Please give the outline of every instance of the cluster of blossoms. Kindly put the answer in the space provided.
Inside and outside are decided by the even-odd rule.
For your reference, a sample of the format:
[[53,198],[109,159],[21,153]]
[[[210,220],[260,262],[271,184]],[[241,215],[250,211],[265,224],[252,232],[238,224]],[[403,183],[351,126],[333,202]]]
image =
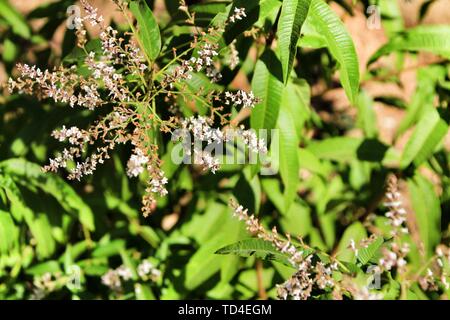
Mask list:
[[125,281],[132,279],[133,275],[131,270],[127,267],[123,265],[122,265],[117,268],[108,270],[101,278],[102,283],[107,286],[113,290],[117,291],[121,289],[122,285],[122,280]]
[[305,300],[309,298],[314,288],[323,289],[332,288],[335,284],[332,275],[333,271],[337,270],[338,266],[336,262],[326,264],[320,261],[313,262],[314,255],[304,250],[300,250],[293,244],[289,235],[286,235],[286,241],[279,236],[275,226],[270,233],[266,230],[254,215],[249,215],[248,210],[231,200],[230,205],[234,210],[233,215],[244,222],[249,233],[272,244],[276,250],[288,255],[289,262],[297,269],[296,273],[284,283],[277,286],[279,298],[284,299]]
[[235,93],[234,93],[227,91],[225,93],[225,103],[226,105],[230,105],[241,106],[249,108],[254,108],[257,103],[259,103],[259,99],[254,96],[253,92],[248,93],[242,90],[239,90]]
[[378,261],[381,268],[388,271],[395,267],[400,271],[403,271],[407,263],[405,259],[410,250],[408,243],[401,243],[399,235],[408,233],[408,228],[404,225],[406,221],[406,215],[407,213],[403,206],[398,186],[398,178],[394,175],[390,175],[388,179],[386,195],[387,202],[384,203],[389,210],[386,214],[389,224],[392,228],[392,235],[395,239],[388,247],[384,247],[382,251],[382,258]]
[[[148,132],[156,130],[168,132],[179,127],[191,130],[195,136],[211,143],[219,144],[229,140],[224,130],[211,128],[212,122],[201,117],[186,119],[171,117],[166,121],[161,118],[156,109],[155,100],[160,95],[185,97],[186,90],[177,86],[177,91],[171,91],[176,83],[190,79],[193,72],[203,72],[213,83],[221,79],[219,68],[219,45],[212,40],[214,33],[224,32],[224,26],[212,27],[195,35],[191,48],[177,57],[174,49],[175,60],[162,68],[151,61],[139,47],[136,34],[125,33],[121,36],[120,32],[109,26],[105,26],[103,18],[98,11],[85,0],[80,0],[86,15],[74,19],[76,30],[77,44],[87,55],[75,65],[58,67],[52,70],[41,70],[37,67],[19,63],[16,68],[20,74],[17,78],[9,80],[9,91],[36,95],[41,99],[50,99],[59,103],[66,103],[73,107],[82,107],[93,110],[103,107],[112,107],[112,111],[86,129],[70,126],[53,131],[52,136],[60,142],[67,142],[68,146],[50,160],[43,170],[55,172],[61,169],[68,170],[68,179],[80,180],[84,176],[93,174],[98,166],[110,158],[111,151],[119,144],[131,143],[133,151],[128,160],[126,173],[130,177],[136,177],[143,173],[148,172],[146,192],[142,200],[144,216],[148,216],[156,207],[156,198],[169,194],[166,188],[168,181],[161,167],[157,145],[149,137]],[[212,97],[225,97],[224,105],[252,107],[259,101],[252,92],[245,92],[240,90],[236,93],[208,94],[204,101],[214,110]],[[242,128],[235,133],[253,152],[267,152],[264,140],[258,138],[254,132]],[[194,148],[194,157],[201,166],[210,169],[213,173],[220,168],[219,160],[209,153]],[[88,37],[85,23],[100,29],[101,50],[95,52],[87,50]],[[246,16],[244,9],[235,8],[226,24],[232,23]],[[120,10],[127,14],[127,1],[114,0]],[[87,68],[88,74],[78,72],[80,65]],[[222,124],[226,123],[225,116],[221,114]],[[200,99],[200,91],[194,94]],[[189,54],[185,61],[181,57]],[[236,49],[233,55],[239,55]],[[179,62],[177,68],[172,66]]]
[[[101,278],[103,284],[108,287],[115,291],[119,291],[122,289],[123,281],[130,281],[133,277],[133,273],[129,267],[122,265],[117,268],[108,270]],[[147,260],[143,260],[137,267],[137,274],[141,280],[145,281],[149,280],[154,282],[158,280],[161,276],[161,271],[155,267],[152,263]]]
[[233,14],[228,18],[229,22],[233,23],[237,21],[237,20],[241,20],[245,17],[247,17],[246,13],[245,12],[245,8],[236,8],[238,7],[234,8]]
[[129,177],[135,177],[139,175],[143,172],[145,168],[144,166],[149,162],[149,157],[145,156],[142,150],[138,148],[135,148],[134,152],[130,157],[127,163],[127,170],[126,172]]
[[395,267],[400,270],[405,267],[407,263],[405,259],[406,255],[409,253],[410,249],[409,245],[406,242],[400,245],[395,242],[391,244],[390,248],[382,248],[382,257],[379,261],[379,264],[383,269],[388,271]]
[[400,192],[398,190],[398,181],[395,175],[391,175],[389,178],[388,183],[386,195],[387,202],[383,204],[390,210],[385,214],[388,219],[389,223],[393,228],[393,236],[395,236],[399,230],[403,233],[408,233],[408,229],[403,225],[406,221],[406,216],[407,212],[403,207],[403,205]]
[[161,271],[153,265],[150,261],[146,260],[139,264],[137,268],[137,272],[140,278],[144,280],[148,279],[154,282],[158,280],[161,276]]
[[162,86],[165,87],[169,86],[172,89],[175,83],[179,82],[182,80],[190,80],[192,77],[192,72],[199,72],[204,71],[206,76],[209,77],[212,82],[218,82],[222,77],[221,73],[216,69],[214,62],[214,57],[218,56],[218,51],[217,53],[218,45],[216,44],[209,43],[205,43],[200,45],[200,49],[197,53],[197,57],[193,56],[187,60],[183,60],[179,66],[175,67],[171,73],[165,74],[165,78],[162,82]]
[[47,295],[55,290],[57,286],[56,279],[57,281],[57,277],[48,272],[47,272],[42,275],[37,277],[34,277],[33,282],[33,292],[30,297],[30,300],[39,300],[43,299]]
[[[184,151],[187,156],[192,155],[191,146],[193,146],[194,159],[194,163],[199,164],[206,170],[207,169],[214,173],[220,168],[220,161],[202,148],[202,142],[206,142],[207,146],[205,149],[213,149],[208,147],[216,147],[221,146],[225,143],[230,142],[234,142],[234,138],[239,138],[248,148],[252,152],[263,154],[267,153],[267,147],[264,139],[258,138],[254,130],[245,130],[244,125],[237,129],[229,128],[223,131],[221,129],[211,127],[213,122],[211,118],[201,116],[193,117],[181,120],[181,130],[174,135],[174,140],[183,139]],[[191,141],[191,133],[193,137]]]

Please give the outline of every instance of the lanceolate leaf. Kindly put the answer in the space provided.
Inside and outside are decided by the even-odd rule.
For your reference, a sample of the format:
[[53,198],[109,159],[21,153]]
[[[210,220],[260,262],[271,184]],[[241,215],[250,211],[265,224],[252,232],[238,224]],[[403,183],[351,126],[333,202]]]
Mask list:
[[13,246],[16,240],[17,236],[17,229],[9,213],[4,211],[0,210],[0,255],[3,253],[7,253],[9,249]]
[[261,129],[265,129],[269,130],[275,128],[279,112],[283,88],[281,69],[280,63],[273,51],[266,50],[257,62],[252,81],[252,88],[256,96],[262,100],[252,111],[251,119],[250,120],[252,129],[258,130]]
[[419,26],[399,34],[391,39],[386,45],[381,48],[373,55],[369,61],[369,65],[382,56],[398,50],[403,51],[426,51],[441,55],[447,58],[450,58],[450,25],[425,25],[423,26]]
[[418,123],[412,135],[406,145],[402,155],[400,166],[404,168],[408,167],[412,162],[417,166],[424,162],[435,150],[435,149],[447,133],[449,128],[448,123],[441,118],[437,110],[433,108],[426,111],[422,116],[422,118]]
[[152,12],[148,6],[145,1],[139,0],[130,3],[130,9],[133,14],[137,20],[139,29],[138,34],[140,43],[149,59],[154,60],[158,57],[161,47],[161,42],[160,31],[157,23],[154,17]]
[[[283,100],[278,121],[279,137],[279,156],[280,172],[284,187],[284,202],[285,212],[287,212],[292,203],[295,199],[297,191],[297,187],[299,182],[299,170],[300,168],[298,154],[297,150],[299,146],[299,138],[296,132],[295,118],[294,114],[296,111],[292,109],[289,103],[284,98]],[[289,95],[284,94],[283,97],[289,97]],[[286,89],[290,89],[289,85]]]
[[312,0],[309,12],[309,15],[312,20],[312,24],[317,30],[326,40],[327,45],[331,53],[339,63],[340,76],[340,80],[351,103],[355,105],[358,94],[359,86],[359,67],[358,60],[353,42],[344,25],[334,11],[322,0]]
[[278,37],[283,74],[283,80],[286,84],[291,71],[296,53],[298,40],[300,36],[301,29],[303,24],[306,19],[311,2],[311,0],[284,0],[282,6],[281,12],[278,25]]
[[261,239],[246,239],[230,245],[224,247],[216,251],[215,253],[224,255],[229,254],[233,254],[238,255],[244,257],[252,256],[253,255],[259,258],[267,260],[274,260],[288,266],[292,266],[288,259],[288,256],[275,249],[271,243]]
[[416,221],[417,228],[419,229],[420,238],[424,245],[427,256],[432,256],[435,246],[440,242],[441,218],[441,206],[433,184],[421,175],[417,174],[413,179],[408,180],[408,190],[410,194],[411,202]]
[[30,38],[31,34],[30,30],[26,22],[23,18],[10,4],[7,0],[0,0],[0,16],[2,17],[11,25],[13,32],[22,37],[27,39]]
[[367,264],[367,263],[375,257],[376,257],[377,253],[379,253],[381,247],[384,242],[383,236],[382,238],[381,236],[377,238],[366,247],[360,248],[358,251],[357,260],[363,265]]

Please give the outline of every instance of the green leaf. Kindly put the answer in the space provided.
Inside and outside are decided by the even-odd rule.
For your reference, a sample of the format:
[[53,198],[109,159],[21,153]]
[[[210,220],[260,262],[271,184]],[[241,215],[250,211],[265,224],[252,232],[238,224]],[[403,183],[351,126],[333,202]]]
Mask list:
[[[244,233],[244,229],[242,223],[236,219],[234,219],[228,209],[228,212],[224,212],[226,220],[222,222],[220,232],[217,232],[202,242],[200,247],[190,259],[186,267],[185,285],[190,291],[200,286],[215,274],[221,271],[222,280],[230,280],[238,270],[238,265],[236,259],[233,257],[223,257],[219,258],[213,253],[227,243],[233,242],[240,239]],[[203,225],[198,225],[203,227]]]
[[424,245],[425,250],[428,257],[432,256],[436,245],[440,243],[441,227],[441,207],[439,199],[434,189],[434,185],[428,180],[419,174],[416,174],[413,178],[408,180],[408,190],[411,196],[410,198],[412,206],[416,219],[420,237]]
[[266,50],[259,59],[256,64],[255,70],[252,81],[252,88],[255,96],[261,99],[260,103],[256,105],[252,111],[250,122],[251,126],[254,130],[265,129],[270,130],[275,128],[279,112],[282,94],[284,87],[282,80],[281,66],[279,61],[274,52],[270,50]]
[[348,162],[356,159],[375,162],[381,161],[384,157],[387,151],[387,146],[375,139],[364,139],[353,137],[333,137],[319,141],[314,141],[307,146],[307,150],[314,154],[317,158],[331,160],[341,162]]
[[450,25],[421,25],[398,34],[398,35],[391,38],[389,42],[378,50],[371,58],[368,63],[369,64],[373,63],[382,56],[389,54],[395,51],[411,51],[415,52],[420,51],[425,51],[440,55],[447,58],[450,58]]
[[345,231],[339,243],[337,251],[338,252],[336,256],[339,260],[349,262],[354,262],[354,258],[355,256],[353,251],[348,247],[352,239],[356,243],[356,247],[360,241],[367,238],[367,234],[366,230],[363,225],[359,222],[355,222],[349,226]]
[[65,210],[76,215],[82,224],[92,231],[95,229],[94,222],[94,215],[90,208],[78,195],[72,187],[61,178],[53,174],[42,172],[41,167],[34,163],[29,162],[23,159],[9,159],[0,163],[0,168],[11,175],[16,181],[24,183],[25,187],[35,186],[41,189],[55,198]]
[[18,232],[10,214],[7,212],[0,210],[0,254],[8,252],[14,245],[17,239]]
[[322,0],[312,0],[308,16],[312,20],[311,24],[316,28],[319,33],[325,37],[330,52],[339,63],[340,76],[340,80],[345,90],[347,96],[352,104],[356,106],[359,88],[359,64],[354,45],[351,37],[347,31],[344,25],[334,11]]
[[98,245],[92,253],[92,256],[96,258],[103,257],[107,257],[115,255],[119,255],[121,252],[125,247],[125,241],[122,239],[118,239],[110,242],[107,242],[103,244],[98,244]]
[[18,53],[18,46],[11,40],[7,38],[6,38],[3,43],[3,60],[6,62],[10,63],[14,61],[15,60]]
[[286,255],[276,250],[271,243],[261,239],[246,239],[230,245],[228,245],[216,251],[215,253],[224,255],[231,254],[237,255],[243,257],[255,256],[255,257],[266,260],[274,260],[288,266],[292,267],[292,265],[289,261],[289,257]]
[[29,224],[30,229],[32,234],[36,241],[37,245],[37,252],[38,256],[42,259],[46,258],[52,255],[56,249],[56,245],[55,240],[52,236],[52,230],[51,225],[48,218],[46,214],[38,214],[33,222]]
[[[299,181],[299,170],[300,168],[298,154],[299,142],[299,138],[296,132],[296,128],[294,120],[295,116],[294,115],[296,111],[291,109],[291,107],[284,98],[281,105],[281,110],[278,121],[279,137],[279,165],[281,177],[284,185],[284,210],[286,213],[295,199],[297,193],[297,189]],[[284,94],[282,98],[289,97],[289,95]],[[287,85],[286,90],[291,89]]]
[[358,250],[358,255],[357,257],[359,262],[363,265],[367,264],[368,262],[376,256],[384,241],[383,237],[377,237],[374,241],[369,244],[366,248],[362,248]]
[[0,0],[0,16],[4,18],[9,24],[12,28],[13,32],[22,37],[26,39],[29,39],[31,35],[30,29],[22,15],[18,12],[9,4],[8,0]]
[[60,266],[58,262],[54,260],[48,260],[50,261],[43,262],[27,269],[25,273],[35,276],[40,276],[48,272],[54,274],[62,271]]
[[303,203],[293,202],[288,211],[285,211],[284,200],[283,194],[281,192],[279,179],[273,178],[267,178],[262,180],[262,186],[267,196],[281,214],[280,224],[286,233],[298,235],[303,237],[309,234],[312,227],[311,215],[309,207]]
[[364,132],[366,137],[370,138],[374,138],[378,135],[377,129],[377,125],[375,112],[373,108],[373,100],[365,91],[361,91],[358,97],[357,105],[358,111],[358,125]]
[[149,286],[144,284],[136,283],[135,286],[136,299],[139,300],[155,300],[155,297],[150,287]]
[[139,0],[130,3],[130,9],[137,21],[139,28],[138,35],[140,44],[148,58],[153,61],[157,58],[160,52],[161,48],[161,40],[160,31],[157,23],[152,12],[148,6],[145,1]]
[[429,109],[423,114],[414,131],[407,143],[404,149],[400,163],[401,168],[407,168],[412,162],[416,166],[418,166],[428,159],[434,152],[436,148],[445,136],[449,127],[446,121],[443,120],[437,110],[433,108],[434,109]]
[[428,109],[434,108],[434,104],[436,92],[435,89],[437,83],[445,79],[446,72],[446,68],[441,66],[433,65],[426,68],[419,69],[417,73],[417,83],[418,83],[411,102],[408,106],[407,113],[401,122],[396,132],[396,137],[398,137],[404,133],[419,120],[420,120],[423,113]]
[[280,52],[280,56],[283,72],[283,82],[287,83],[293,64],[297,49],[297,43],[300,36],[301,29],[303,24],[306,19],[311,2],[311,0],[284,0],[282,4],[281,12],[278,24],[277,30]]

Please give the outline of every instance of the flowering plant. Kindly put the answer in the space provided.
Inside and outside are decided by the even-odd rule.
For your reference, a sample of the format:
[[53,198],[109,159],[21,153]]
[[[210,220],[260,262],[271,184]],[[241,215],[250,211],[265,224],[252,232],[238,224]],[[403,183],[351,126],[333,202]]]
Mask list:
[[[167,299],[199,298],[222,299],[436,299],[449,297],[450,256],[448,224],[449,174],[448,147],[445,138],[448,131],[449,62],[449,24],[421,25],[406,30],[399,7],[388,2],[301,0],[207,1],[167,0],[111,0],[107,8],[92,0],[64,0],[39,7],[23,15],[9,1],[0,1],[0,35],[3,66],[7,74],[1,97],[0,153],[0,298]],[[403,80],[410,72],[415,85]],[[419,11],[426,14],[429,4]]]

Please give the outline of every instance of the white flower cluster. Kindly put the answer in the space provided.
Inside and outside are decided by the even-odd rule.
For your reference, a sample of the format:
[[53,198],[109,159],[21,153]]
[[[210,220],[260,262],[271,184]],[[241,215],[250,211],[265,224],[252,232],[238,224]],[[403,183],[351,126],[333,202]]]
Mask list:
[[389,219],[389,223],[393,228],[393,235],[397,234],[399,229],[403,233],[408,233],[408,229],[402,225],[406,222],[407,213],[403,206],[400,193],[398,190],[398,182],[396,177],[393,175],[389,177],[388,186],[386,194],[387,201],[383,204],[390,210],[386,213],[386,217]]
[[166,74],[163,82],[162,83],[163,87],[168,85],[171,88],[173,88],[174,83],[183,80],[188,80],[192,78],[191,71],[199,72],[205,70],[206,76],[210,78],[212,82],[216,82],[220,80],[222,76],[219,71],[215,68],[213,59],[218,55],[217,51],[218,46],[214,44],[204,43],[198,52],[198,57],[192,57],[188,60],[185,60],[178,66],[173,70],[172,74]]
[[395,267],[398,268],[403,268],[408,263],[405,259],[406,255],[409,253],[410,249],[409,245],[406,243],[401,246],[395,243],[391,244],[391,249],[383,248],[382,253],[382,257],[379,261],[379,265],[384,269],[388,271]]
[[245,12],[245,8],[236,8],[238,7],[234,8],[233,14],[229,17],[228,21],[232,23],[236,22],[237,20],[241,20],[245,17],[247,17],[246,13]]
[[129,177],[135,177],[142,173],[144,171],[144,167],[149,161],[149,157],[145,156],[142,150],[138,148],[135,148],[133,153],[130,157],[127,163],[127,170],[126,172]]
[[166,190],[165,186],[168,182],[168,180],[165,176],[164,172],[161,170],[156,173],[153,176],[149,183],[150,185],[150,190],[152,193],[156,193],[160,195],[161,197],[167,195],[168,193],[167,188]]
[[195,149],[194,148],[195,161],[194,163],[201,165],[205,171],[209,169],[213,174],[220,168],[220,162],[218,158],[213,157],[210,153]]
[[228,137],[225,135],[223,133],[220,129],[211,127],[212,123],[211,119],[206,117],[200,116],[195,117],[194,115],[189,118],[181,120],[181,127],[193,133],[194,139],[198,139],[200,141],[205,141],[209,144],[214,143],[220,143],[227,140]]
[[42,71],[35,66],[30,66],[26,64],[18,64],[17,68],[22,75],[15,80],[10,78],[8,81],[8,88],[11,93],[16,89],[19,93],[32,94],[37,88],[41,98],[51,98],[56,102],[69,103],[71,107],[77,105],[85,107],[92,110],[103,103],[97,89],[97,85],[92,82],[86,81],[79,87],[80,91],[77,95],[74,91],[76,84],[81,83],[81,78],[75,72],[75,65],[68,69],[61,68],[52,72],[48,70]]
[[[101,277],[102,283],[110,288],[115,291],[119,291],[122,287],[122,281],[127,281],[133,279],[133,273],[131,269],[123,265],[122,265],[115,269],[110,269]],[[155,267],[152,263],[147,260],[143,260],[137,267],[137,273],[140,278],[145,281],[147,280],[156,281],[161,277],[161,271]]]
[[154,266],[150,261],[146,260],[144,260],[138,265],[137,270],[138,275],[144,280],[149,279],[152,281],[154,281],[158,280],[161,276],[161,271]]
[[90,22],[91,26],[95,26],[101,24],[104,20],[103,16],[99,15],[98,14],[98,9],[92,6],[85,0],[81,0],[81,5],[82,3],[83,7],[87,14],[82,20],[86,20]]
[[[113,100],[125,101],[129,101],[129,93],[125,86],[120,85],[122,82],[122,75],[116,72],[116,69],[112,66],[103,61],[95,61],[95,52],[90,52],[85,60],[86,65],[87,65],[89,70],[93,71],[93,77],[97,80],[101,79],[109,92],[108,96],[112,96]],[[92,86],[92,91],[97,93],[97,88],[94,86]]]
[[131,270],[127,267],[123,265],[122,265],[116,269],[111,269],[101,277],[102,283],[107,286],[113,290],[120,290],[122,286],[122,280],[127,281],[131,279],[133,275]]
[[252,91],[248,92],[248,93],[242,90],[239,90],[235,93],[234,93],[227,91],[225,93],[225,104],[228,105],[233,105],[238,106],[242,105],[244,107],[250,108],[254,108],[257,103],[259,103],[259,99],[255,97]]
[[190,148],[192,144],[194,147],[194,154],[196,162],[211,170],[214,174],[218,169],[220,165],[219,160],[215,158],[209,153],[196,149],[202,145],[196,142],[205,142],[209,145],[214,144],[222,144],[230,141],[236,137],[242,139],[243,143],[248,147],[250,151],[262,154],[267,153],[267,147],[264,139],[258,138],[254,130],[245,130],[243,125],[238,129],[228,129],[224,132],[220,129],[211,127],[212,123],[211,119],[206,117],[200,116],[192,117],[181,120],[182,137],[181,135],[176,138],[185,138],[190,132],[193,135],[194,141],[187,146],[184,151],[188,155],[192,155]]
[[59,141],[62,142],[68,139],[69,143],[73,145],[83,146],[83,142],[84,143],[89,141],[89,137],[88,133],[82,130],[75,126],[73,126],[68,129],[63,125],[62,129],[58,130],[54,130],[51,135],[53,137]]
[[267,146],[265,140],[261,138],[258,138],[255,131],[250,129],[248,130],[244,130],[244,126],[241,126],[239,130],[236,130],[236,132],[237,136],[241,138],[243,141],[245,145],[247,145],[250,150],[257,153],[263,154],[267,153]]

